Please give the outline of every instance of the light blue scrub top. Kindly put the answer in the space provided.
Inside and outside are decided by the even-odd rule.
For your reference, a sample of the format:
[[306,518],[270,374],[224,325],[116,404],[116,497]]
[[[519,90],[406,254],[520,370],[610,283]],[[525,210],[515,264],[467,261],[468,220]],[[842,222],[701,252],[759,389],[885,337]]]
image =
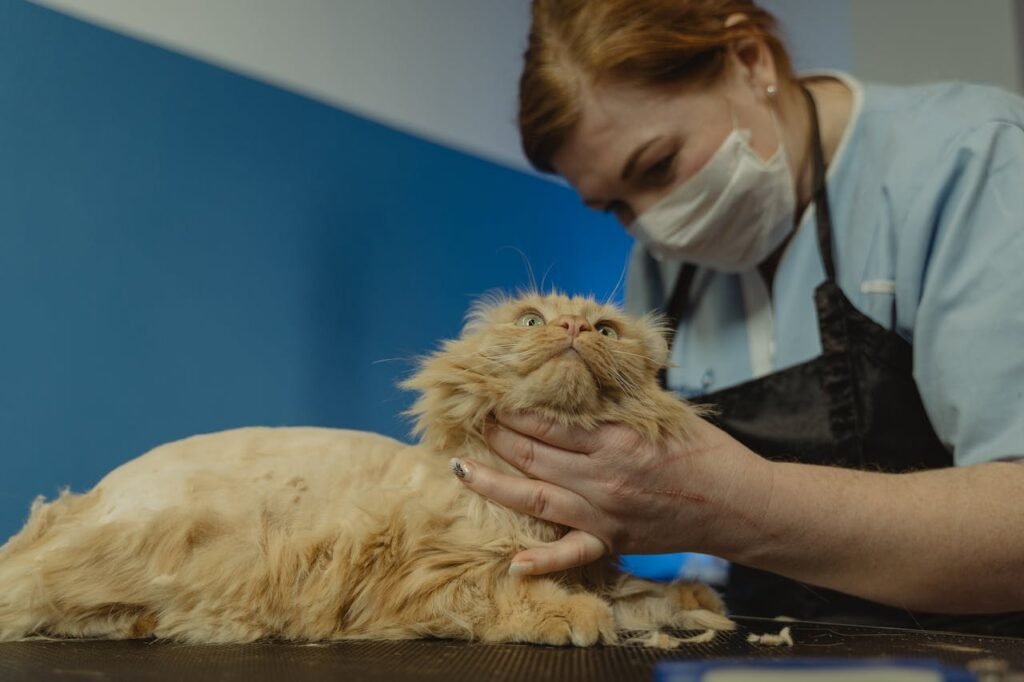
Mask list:
[[[838,284],[856,308],[913,344],[913,374],[932,425],[959,465],[1024,456],[1024,98],[994,88],[957,82],[903,88],[859,83],[847,75],[835,73],[854,90],[853,114],[827,173]],[[686,398],[712,392],[807,361],[821,354],[812,292],[825,279],[817,243],[813,205],[806,210],[778,266],[770,296],[757,270],[737,275],[699,270],[690,290],[689,315],[678,328],[668,375],[668,386]],[[637,245],[631,257],[626,295],[626,309],[639,314],[665,304],[680,264],[654,261]]]

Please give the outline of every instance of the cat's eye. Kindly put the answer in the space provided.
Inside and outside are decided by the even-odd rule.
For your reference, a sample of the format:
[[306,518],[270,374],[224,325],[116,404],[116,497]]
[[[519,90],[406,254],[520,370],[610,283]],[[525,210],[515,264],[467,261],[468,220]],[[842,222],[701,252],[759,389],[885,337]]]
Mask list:
[[520,316],[515,322],[516,326],[523,327],[530,327],[541,326],[545,324],[545,320],[539,313],[533,312],[529,312]]
[[595,330],[602,335],[611,338],[615,339],[619,338],[619,333],[611,324],[605,323],[599,323],[595,326]]

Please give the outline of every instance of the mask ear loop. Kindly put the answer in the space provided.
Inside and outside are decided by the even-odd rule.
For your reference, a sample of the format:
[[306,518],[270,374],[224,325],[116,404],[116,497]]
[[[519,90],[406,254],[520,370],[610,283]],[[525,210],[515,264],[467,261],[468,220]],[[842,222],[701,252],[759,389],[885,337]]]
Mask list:
[[732,131],[730,131],[749,144],[752,133],[749,128],[740,128],[735,106],[727,96],[726,101],[729,107],[731,119]]
[[[782,138],[782,131],[773,104],[773,102],[779,91],[775,84],[770,84],[765,87],[765,94],[768,100],[768,107],[770,111],[775,129],[778,143],[777,147],[777,151],[783,147]],[[741,129],[739,126],[735,108],[730,100],[726,99],[729,105],[732,122],[732,129],[742,135],[745,131],[748,142],[751,135],[750,129]]]
[[775,110],[774,102],[779,92],[778,87],[774,84],[770,84],[765,87],[765,93],[767,100],[767,104],[774,124],[777,140],[777,149],[768,160],[769,161],[774,158],[777,154],[781,153],[785,156],[785,149],[782,132],[782,128]]
[[735,108],[730,101],[730,111],[732,122],[732,130],[742,135],[745,131],[749,138],[749,129],[741,129],[739,126],[738,119],[735,110]]

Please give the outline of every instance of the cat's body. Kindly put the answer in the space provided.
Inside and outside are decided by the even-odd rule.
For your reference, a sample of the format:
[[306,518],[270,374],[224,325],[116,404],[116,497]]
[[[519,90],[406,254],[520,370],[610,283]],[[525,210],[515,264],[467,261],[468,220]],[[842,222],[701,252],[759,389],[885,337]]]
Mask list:
[[[416,409],[424,442],[413,446],[368,432],[314,428],[248,428],[198,436],[164,445],[112,471],[90,492],[37,503],[25,528],[0,549],[0,641],[34,634],[122,638],[152,635],[194,642],[234,642],[268,638],[311,641],[350,638],[407,638],[427,636],[581,645],[616,642],[622,630],[656,631],[660,627],[730,629],[717,596],[702,584],[654,584],[620,574],[611,559],[550,577],[508,576],[509,559],[521,549],[557,538],[565,529],[503,509],[465,489],[446,468],[449,456],[469,458],[508,468],[490,453],[479,436],[480,416],[515,394],[516,385],[500,384],[473,390],[473,369],[450,347],[430,360],[409,385],[424,391]],[[577,370],[556,367],[562,384],[588,381]],[[532,407],[552,412],[550,401],[541,400]],[[689,415],[677,400],[679,424]]]

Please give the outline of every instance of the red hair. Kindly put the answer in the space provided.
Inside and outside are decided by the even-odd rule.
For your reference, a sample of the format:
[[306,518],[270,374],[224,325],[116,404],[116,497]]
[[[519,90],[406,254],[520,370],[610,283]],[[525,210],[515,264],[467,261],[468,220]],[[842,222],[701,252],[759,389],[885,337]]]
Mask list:
[[[781,79],[793,78],[789,55],[778,36],[776,18],[749,0],[533,0],[531,28],[520,81],[518,122],[523,150],[535,169],[554,173],[550,160],[581,119],[582,81],[606,80],[648,87],[710,84],[721,75],[726,63],[727,47],[739,39],[755,37],[765,41],[772,53]],[[739,13],[747,19],[726,27],[726,19]]]

